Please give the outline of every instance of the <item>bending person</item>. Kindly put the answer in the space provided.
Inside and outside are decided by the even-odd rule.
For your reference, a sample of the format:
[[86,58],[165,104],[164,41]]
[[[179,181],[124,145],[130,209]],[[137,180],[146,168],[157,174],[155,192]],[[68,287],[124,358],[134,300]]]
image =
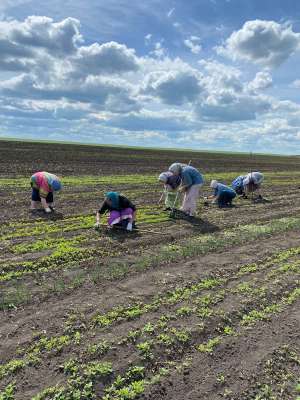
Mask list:
[[264,178],[263,174],[257,171],[249,173],[245,176],[238,176],[232,183],[232,187],[238,195],[240,195],[245,198],[247,198],[248,194],[251,193],[257,192],[258,196],[258,198],[262,198],[261,191],[261,185],[264,179]]
[[179,201],[178,194],[177,190],[180,185],[182,179],[178,176],[173,175],[173,173],[169,171],[160,174],[158,179],[160,183],[164,184],[165,204],[165,211],[170,210],[173,208],[177,208],[179,205]]
[[35,210],[39,208],[41,204],[45,212],[48,213],[55,211],[54,202],[54,197],[53,193],[62,189],[62,185],[59,178],[55,175],[44,171],[35,173],[31,176],[30,183],[32,188],[31,205],[31,211]]
[[214,191],[214,195],[209,198],[212,198],[212,203],[217,203],[219,207],[219,208],[230,207],[232,206],[232,201],[236,196],[236,192],[231,188],[230,187],[218,182],[217,180],[212,180],[210,185],[211,187]]
[[191,166],[184,164],[178,163],[174,163],[169,167],[169,171],[173,173],[175,176],[179,176],[181,180],[181,184],[179,188],[179,191],[184,193],[183,204],[182,202],[181,210],[190,216],[195,216],[196,211],[197,207],[197,201],[199,197],[200,193],[200,189],[204,182],[202,174],[195,168]]
[[100,208],[96,214],[96,222],[95,226],[97,229],[100,225],[100,216],[109,211],[108,226],[113,227],[114,225],[122,227],[128,231],[132,231],[135,225],[136,211],[136,206],[128,199],[124,196],[116,192],[108,192],[105,194],[105,198]]

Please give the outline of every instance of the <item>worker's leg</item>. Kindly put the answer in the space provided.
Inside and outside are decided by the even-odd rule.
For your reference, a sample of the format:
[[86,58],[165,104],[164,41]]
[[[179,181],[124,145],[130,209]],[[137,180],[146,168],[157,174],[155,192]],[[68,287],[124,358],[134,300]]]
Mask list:
[[230,207],[232,204],[232,200],[237,196],[233,193],[229,193],[223,192],[225,193],[221,193],[218,199],[218,205],[220,208],[225,207]]
[[134,228],[133,224],[135,220],[135,213],[132,208],[127,208],[121,211],[121,219],[122,225],[126,230],[130,231]]
[[31,210],[37,209],[41,206],[40,201],[41,203],[41,199],[39,195],[39,191],[37,189],[33,188],[32,187],[31,204]]
[[55,209],[54,201],[53,192],[49,192],[46,198],[46,201],[50,208],[53,210]]
[[194,216],[196,212],[197,206],[197,201],[199,197],[200,189],[202,185],[200,184],[196,184],[198,185],[192,185],[185,193],[181,210],[187,213],[191,216]]
[[218,203],[219,208],[220,208],[224,207],[228,205],[229,199],[227,195],[228,194],[224,192],[220,194],[217,201]]
[[108,225],[111,226],[112,226],[116,224],[120,223],[121,219],[121,213],[118,211],[114,210],[110,212],[108,219]]

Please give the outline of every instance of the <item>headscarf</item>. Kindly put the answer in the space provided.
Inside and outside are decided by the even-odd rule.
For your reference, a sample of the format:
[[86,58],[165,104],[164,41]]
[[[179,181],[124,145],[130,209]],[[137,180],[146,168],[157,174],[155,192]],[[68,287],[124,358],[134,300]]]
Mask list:
[[210,187],[214,189],[216,189],[218,185],[218,184],[217,180],[212,180],[210,184]]
[[264,179],[264,177],[262,173],[256,171],[248,174],[247,175],[243,181],[243,184],[244,186],[252,182],[257,185],[261,184]]
[[169,171],[177,175],[181,174],[182,170],[182,164],[177,162],[178,163],[174,163],[169,167]]
[[120,196],[118,192],[107,192],[105,195],[107,199],[111,200],[112,204],[112,208],[114,209],[118,209],[119,207],[119,196]]
[[160,174],[158,178],[158,181],[161,181],[165,183],[166,184],[168,179],[171,174],[170,172],[164,172]]

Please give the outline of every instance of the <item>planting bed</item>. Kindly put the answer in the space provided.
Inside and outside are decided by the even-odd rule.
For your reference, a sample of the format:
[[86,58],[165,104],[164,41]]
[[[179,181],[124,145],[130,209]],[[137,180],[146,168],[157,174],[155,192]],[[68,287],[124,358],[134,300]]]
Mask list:
[[[300,198],[300,157],[255,156],[182,151],[142,150],[90,146],[0,142],[0,400],[66,400],[89,399],[117,400],[142,399],[152,400],[171,399],[293,400],[300,396]],[[236,176],[254,169],[265,172],[264,195],[270,202],[255,204],[250,200],[237,200],[235,208],[222,210],[199,202],[197,221],[171,220],[157,202],[161,194],[156,178],[173,161],[190,161],[204,173],[206,181],[203,192],[209,194],[209,182],[213,177],[228,183]],[[119,190],[137,203],[139,233],[94,231],[94,215],[106,190]],[[30,193],[28,183],[31,173],[42,169],[61,174],[65,188],[57,198],[58,213],[54,217],[33,216],[28,212]]]

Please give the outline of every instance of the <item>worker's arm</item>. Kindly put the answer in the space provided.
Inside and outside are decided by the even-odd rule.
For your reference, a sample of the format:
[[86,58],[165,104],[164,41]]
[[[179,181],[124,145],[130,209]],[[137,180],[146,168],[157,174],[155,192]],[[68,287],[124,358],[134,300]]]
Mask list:
[[99,227],[100,225],[100,214],[98,210],[96,213],[96,222],[95,227]]
[[53,211],[50,209],[45,197],[41,197],[40,195],[41,201],[41,203],[46,213],[50,213]]
[[109,208],[105,200],[104,200],[101,205],[99,210],[96,213],[96,222],[95,226],[96,228],[100,226],[100,216],[105,213],[105,212],[109,210]]
[[181,185],[179,189],[179,191],[183,192],[186,191],[192,186],[193,182],[191,175],[187,172],[183,171],[182,176],[182,180]]

